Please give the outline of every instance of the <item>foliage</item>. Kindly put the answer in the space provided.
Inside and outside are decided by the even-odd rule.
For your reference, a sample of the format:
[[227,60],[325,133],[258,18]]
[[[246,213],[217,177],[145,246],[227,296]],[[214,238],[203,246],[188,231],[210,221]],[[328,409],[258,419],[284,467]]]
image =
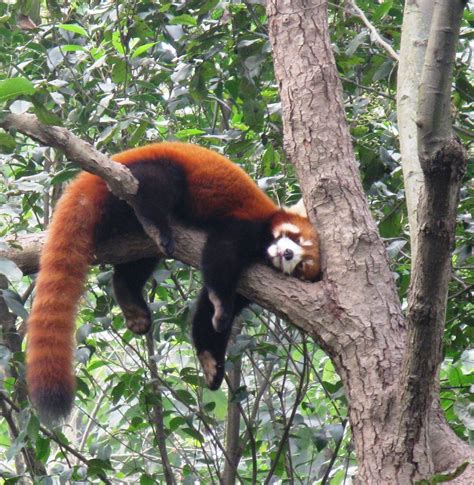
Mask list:
[[[153,483],[165,481],[159,444],[166,442],[167,456],[178,482],[217,482],[225,467],[227,412],[237,406],[241,410],[238,480],[260,482],[273,477],[280,480],[343,483],[354,464],[343,389],[329,359],[316,345],[272,315],[253,305],[243,316],[245,324],[229,352],[228,371],[240,373],[241,385],[229,394],[226,388],[212,393],[205,388],[189,339],[188,319],[199,285],[199,275],[178,262],[168,261],[156,271],[148,292],[154,316],[153,339],[136,338],[126,330],[111,293],[111,268],[94,268],[78,319],[78,390],[74,414],[67,425],[52,434],[40,426],[22,392],[25,353],[7,342],[0,349],[2,384],[0,443],[5,452],[0,469],[8,484],[35,470],[30,462],[25,468],[18,454],[23,447],[31,450],[36,462],[46,465],[48,476],[59,476],[62,481],[100,481]],[[45,123],[64,125],[108,154],[153,140],[172,139],[196,142],[226,153],[262,183],[276,200],[285,203],[298,199],[297,182],[282,150],[282,128],[277,85],[274,80],[264,7],[260,1],[167,1],[85,2],[81,0],[61,6],[54,2],[43,3],[37,28],[20,23],[21,5],[0,4],[0,101],[2,108],[17,113],[32,111]],[[334,47],[346,97],[348,118],[365,189],[382,236],[386,239],[403,302],[406,296],[410,273],[410,252],[398,146],[394,95],[397,65],[373,42],[360,20],[346,13],[337,1],[329,13]],[[460,436],[473,439],[472,397],[468,392],[473,382],[473,353],[467,349],[473,335],[474,312],[473,297],[474,172],[472,163],[462,192],[447,321],[441,397],[449,421]],[[1,236],[30,233],[44,229],[62,187],[78,170],[60,154],[24,139],[0,132],[0,147],[2,151],[0,229]],[[467,145],[472,130],[468,118],[474,96],[468,66],[474,17],[467,10],[456,68],[453,105],[457,133]],[[401,0],[361,1],[357,3],[395,49],[399,48],[402,7]],[[2,295],[11,312],[24,321],[30,304],[33,279],[22,275],[10,261],[0,261],[0,270],[12,284]],[[8,423],[8,412],[18,421],[17,434]]]

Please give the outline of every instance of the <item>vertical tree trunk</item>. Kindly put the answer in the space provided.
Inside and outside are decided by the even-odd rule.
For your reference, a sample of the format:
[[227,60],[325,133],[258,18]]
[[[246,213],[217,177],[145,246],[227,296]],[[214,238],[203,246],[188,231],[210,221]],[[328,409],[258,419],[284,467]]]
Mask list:
[[[459,191],[467,160],[465,151],[459,141],[453,137],[450,112],[452,73],[464,5],[464,0],[437,0],[434,5],[429,38],[423,62],[418,98],[417,130],[418,134],[418,156],[423,175],[416,226],[410,228],[417,234],[417,251],[413,263],[407,310],[408,338],[400,384],[401,390],[401,438],[400,447],[404,449],[408,460],[412,458],[421,439],[428,440],[428,422],[431,405],[436,393],[438,372],[442,359],[442,343],[445,321],[447,291],[451,273],[451,252],[454,246],[454,239]],[[426,0],[420,0],[421,5],[431,3]]]
[[[328,308],[333,319],[330,328],[318,321],[319,315],[314,314],[312,334],[332,358],[344,384],[349,403],[349,413],[359,466],[358,483],[388,484],[392,483],[405,484],[431,475],[434,470],[427,427],[421,426],[409,454],[406,445],[410,430],[402,428],[402,390],[406,382],[400,380],[407,330],[384,248],[370,214],[355,162],[343,107],[341,87],[332,53],[328,31],[326,2],[318,0],[270,0],[267,5],[276,76],[279,83],[283,112],[286,152],[295,164],[309,213],[321,234],[323,266],[323,292],[330,302]],[[425,425],[430,405],[429,398],[420,410]],[[296,324],[302,314],[289,315]],[[437,431],[441,432],[440,423],[436,423]],[[310,321],[304,327],[311,327]]]
[[400,51],[400,58],[397,79],[397,116],[404,183],[410,233],[412,261],[416,258],[417,238],[417,209],[423,181],[423,175],[419,161],[416,119],[415,113],[418,109],[418,92],[434,7],[434,2],[430,0],[417,2],[409,1],[405,2]]

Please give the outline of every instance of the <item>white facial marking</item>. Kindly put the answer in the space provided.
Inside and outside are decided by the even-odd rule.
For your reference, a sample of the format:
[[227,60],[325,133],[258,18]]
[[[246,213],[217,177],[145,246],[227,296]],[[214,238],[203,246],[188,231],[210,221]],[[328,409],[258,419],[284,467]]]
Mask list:
[[295,224],[285,222],[280,224],[274,228],[272,232],[275,239],[277,239],[281,237],[284,233],[289,233],[298,235],[301,232],[297,225],[293,225]]
[[291,223],[282,223],[280,227],[283,232],[289,232],[294,234],[298,234],[300,233],[300,229],[295,225]]
[[274,258],[277,256],[278,252],[277,246],[276,244],[272,244],[268,249],[267,252],[270,258]]
[[300,243],[301,245],[301,246],[305,247],[309,247],[313,246],[313,242],[309,240],[301,239]]
[[[292,274],[299,263],[301,262],[303,253],[302,248],[288,237],[283,237],[278,239],[267,249],[267,253],[270,258],[273,265],[285,274]],[[289,253],[291,258],[284,257]]]

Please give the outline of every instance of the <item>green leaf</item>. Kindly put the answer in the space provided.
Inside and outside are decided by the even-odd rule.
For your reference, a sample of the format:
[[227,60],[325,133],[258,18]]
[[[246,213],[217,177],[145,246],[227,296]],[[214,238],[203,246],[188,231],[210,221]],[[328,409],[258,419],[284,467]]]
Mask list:
[[374,11],[372,18],[373,21],[377,21],[385,17],[393,5],[393,0],[385,0],[382,4],[377,7]]
[[63,122],[61,118],[55,114],[49,111],[43,106],[39,102],[34,101],[34,111],[40,122],[47,125],[54,126],[62,126]]
[[177,16],[171,19],[170,24],[173,25],[185,25],[196,26],[197,24],[197,19],[194,17],[188,14],[182,14],[184,15]]
[[50,452],[50,439],[42,437],[43,436],[38,436],[36,440],[36,454],[37,458],[43,462],[47,462],[46,461],[49,456]]
[[155,42],[151,42],[153,43],[148,43],[140,46],[136,48],[131,57],[134,58],[138,57],[139,56],[147,51],[157,43]]
[[79,35],[87,37],[88,35],[87,31],[81,26],[77,24],[61,24],[57,26],[61,29],[75,33]]
[[35,442],[39,432],[40,427],[40,423],[38,419],[35,415],[31,415],[27,426],[27,434],[30,439],[34,442]]
[[0,101],[27,95],[31,95],[35,93],[35,89],[33,84],[29,80],[19,77],[11,78],[0,81]]
[[194,429],[190,428],[184,428],[181,430],[199,442],[199,443],[203,443],[204,442],[204,438],[202,434],[198,431]]
[[0,256],[0,274],[4,275],[11,281],[18,281],[22,278],[23,274],[22,272],[15,262],[9,259]]
[[188,391],[184,389],[178,389],[177,391],[176,389],[176,394],[182,402],[189,406],[193,405],[197,405],[195,399],[192,394]]
[[114,83],[118,84],[122,83],[126,80],[127,76],[127,66],[125,61],[121,59],[116,59],[113,65],[111,76]]
[[97,453],[97,458],[104,461],[109,460],[112,454],[112,448],[110,444],[105,444],[104,446],[100,446]]
[[19,295],[11,290],[1,290],[1,294],[10,311],[21,318],[27,320],[29,315],[24,306]]
[[116,405],[121,398],[122,398],[125,391],[125,384],[122,380],[114,387],[111,394],[112,394],[112,402]]
[[185,129],[178,131],[175,135],[177,138],[182,139],[188,138],[192,136],[200,135],[205,134],[205,131],[199,129],[191,128],[189,129]]
[[51,180],[51,185],[54,185],[66,182],[67,181],[74,177],[79,172],[78,169],[74,168],[69,168],[62,170],[55,175]]
[[143,120],[135,130],[131,137],[128,146],[133,147],[141,144],[146,131],[149,126],[149,122],[144,120]]
[[389,214],[384,220],[380,222],[379,226],[379,230],[382,237],[391,238],[399,236],[402,228],[402,223],[401,219],[402,215],[401,210],[397,210],[399,211],[394,211]]
[[61,46],[61,50],[64,52],[70,52],[85,51],[86,49],[82,46],[74,44],[69,44]]
[[147,474],[143,474],[140,478],[140,485],[155,485],[157,482],[153,477]]
[[112,38],[112,44],[116,50],[119,54],[124,55],[125,53],[125,49],[122,43],[119,31],[117,31],[113,33]]
[[96,458],[88,461],[88,474],[91,475],[105,474],[104,473],[105,470],[112,470],[112,468],[111,464],[109,460],[101,460]]
[[3,153],[12,153],[16,147],[16,141],[14,137],[7,133],[0,133],[0,151]]

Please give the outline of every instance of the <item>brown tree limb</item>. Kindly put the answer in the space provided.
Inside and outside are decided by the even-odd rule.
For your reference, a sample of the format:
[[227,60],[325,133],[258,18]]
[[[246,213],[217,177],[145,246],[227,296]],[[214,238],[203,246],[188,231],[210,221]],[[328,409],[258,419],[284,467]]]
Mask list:
[[[324,346],[332,345],[336,333],[331,327],[332,315],[325,307],[332,307],[332,302],[327,298],[323,283],[307,283],[284,275],[262,264],[257,264],[245,273],[239,285],[239,292],[253,301],[283,316],[310,335],[315,335],[315,324],[312,318],[316,318],[320,323],[318,338]],[[114,264],[130,261],[158,254],[158,250],[153,242],[144,235],[136,234],[114,238],[106,241],[97,247],[94,264]],[[46,237],[46,231],[30,235],[20,236],[6,241],[10,244],[10,249],[0,249],[0,256],[13,260],[25,274],[31,274],[38,271],[40,252]],[[176,246],[174,257],[179,260],[194,267],[199,267],[205,237],[202,232],[173,224],[172,228]],[[305,308],[309,308],[312,313],[308,314]]]
[[426,163],[434,157],[452,138],[451,96],[452,80],[452,71],[454,65],[461,21],[466,3],[464,0],[435,0],[433,15],[430,32],[420,84],[417,116],[418,134],[418,152],[423,171],[426,172]]
[[90,145],[73,134],[68,130],[62,127],[42,125],[35,116],[30,114],[9,114],[0,120],[0,127],[8,131],[18,131],[34,139],[44,145],[56,148],[64,152],[67,158],[75,163],[85,170],[101,177],[105,180],[113,193],[122,199],[128,200],[138,191],[138,183],[130,172],[125,166],[116,163]]
[[162,394],[159,383],[159,377],[157,365],[154,359],[155,353],[154,336],[149,331],[146,337],[146,343],[148,355],[148,365],[152,380],[151,384],[153,389],[156,401],[151,404],[152,418],[152,422],[155,428],[155,439],[158,446],[165,479],[167,485],[175,485],[176,481],[169,459],[166,443],[166,434],[164,422],[164,413],[162,401]]
[[[227,457],[222,475],[221,481],[223,485],[234,485],[236,482],[237,471],[242,452],[240,438],[240,427],[241,409],[235,401],[234,403],[235,394],[241,385],[242,369],[242,360],[240,356],[233,361],[232,369],[228,371],[228,378],[226,380],[229,390],[228,394],[226,431],[225,442]],[[239,316],[234,323],[231,339],[229,343],[230,346],[234,344],[237,336],[241,333],[243,326],[243,320]]]
[[162,247],[159,233],[154,225],[142,216],[135,202],[135,195],[138,189],[138,182],[133,176],[128,168],[121,164],[116,163],[90,145],[73,134],[65,128],[41,124],[35,116],[30,114],[9,114],[0,121],[0,127],[8,131],[18,131],[46,145],[61,150],[69,160],[73,161],[85,170],[99,176],[105,180],[111,192],[119,198],[125,200],[133,209],[144,230],[157,246]]

